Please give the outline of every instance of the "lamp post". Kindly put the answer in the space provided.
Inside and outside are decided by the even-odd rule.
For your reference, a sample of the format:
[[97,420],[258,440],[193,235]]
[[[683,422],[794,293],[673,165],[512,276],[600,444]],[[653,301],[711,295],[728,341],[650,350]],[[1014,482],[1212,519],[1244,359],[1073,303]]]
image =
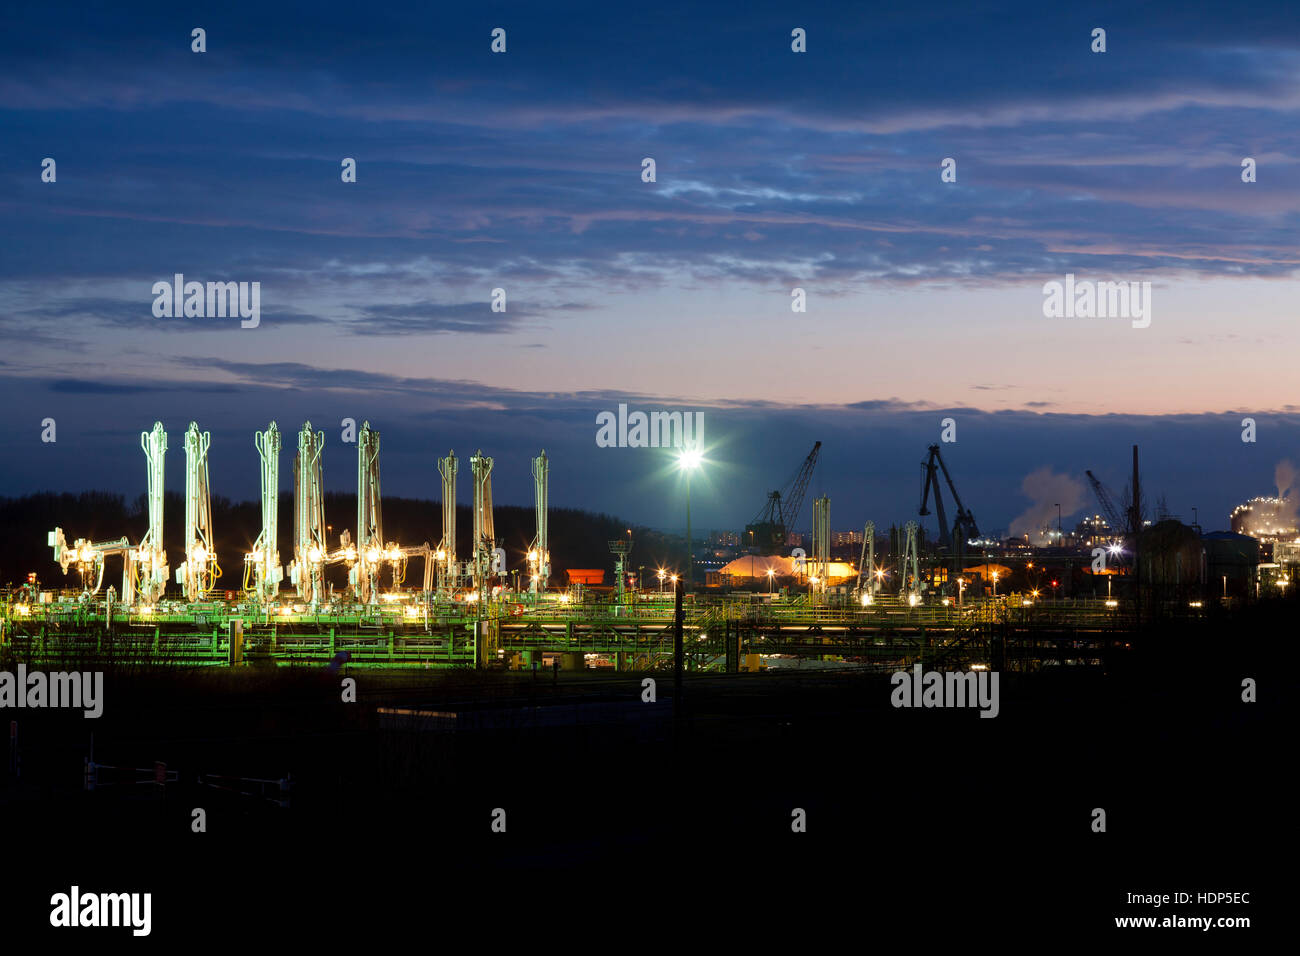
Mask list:
[[686,539],[688,572],[685,581],[685,586],[688,590],[693,580],[693,557],[690,508],[690,483],[691,475],[700,465],[702,461],[702,453],[696,448],[683,448],[677,457],[678,468],[685,473],[686,491]]
[[772,593],[773,581],[775,570],[769,567],[766,571],[766,574],[768,578],[769,586],[769,595],[773,594]]
[[659,593],[661,597],[663,593],[663,584],[666,573],[662,568],[657,571],[657,575],[659,583]]
[[1058,511],[1058,547],[1063,547],[1062,523],[1061,512],[1061,507],[1060,503],[1055,503]]

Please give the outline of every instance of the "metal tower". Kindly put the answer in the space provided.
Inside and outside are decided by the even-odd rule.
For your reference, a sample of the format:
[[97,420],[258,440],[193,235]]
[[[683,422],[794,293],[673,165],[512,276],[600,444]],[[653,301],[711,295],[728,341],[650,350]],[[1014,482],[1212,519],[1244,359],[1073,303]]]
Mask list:
[[813,568],[811,580],[813,594],[823,594],[827,591],[830,561],[829,507],[831,502],[827,495],[814,500],[813,517]]
[[916,521],[908,521],[906,525],[906,534],[901,566],[900,595],[909,599],[910,603],[916,604],[919,600],[921,587],[919,571],[918,540],[917,535],[919,525]]
[[161,422],[156,422],[151,432],[141,432],[141,446],[146,456],[148,529],[133,560],[138,577],[139,596],[147,604],[154,604],[163,596],[169,578],[166,553],[163,547],[164,459],[167,448],[167,436]]
[[615,557],[616,599],[616,604],[621,605],[625,603],[626,563],[633,546],[632,541],[628,538],[622,538],[608,541],[609,550]]
[[361,603],[378,603],[379,577],[384,557],[383,544],[379,463],[380,433],[372,430],[366,420],[358,435],[357,532],[356,551],[357,562],[350,572],[349,577],[356,599]]
[[184,446],[186,457],[186,527],[184,560],[176,570],[176,582],[183,585],[185,597],[191,602],[197,602],[212,585],[220,572],[212,542],[210,495],[208,477],[208,449],[210,445],[210,432],[199,432],[196,422],[191,422],[184,436]]
[[278,592],[283,575],[278,548],[278,468],[281,440],[277,425],[273,420],[265,432],[254,432],[254,442],[260,461],[262,527],[252,551],[246,555],[246,560],[251,567],[253,583],[252,589],[260,603],[266,603],[274,599]]
[[493,554],[495,547],[491,478],[494,459],[483,456],[481,448],[476,455],[471,457],[471,468],[474,486],[473,572],[474,584],[479,593],[480,603],[487,597],[487,583],[492,571]]
[[530,580],[530,591],[535,594],[547,587],[550,574],[550,561],[548,539],[548,498],[549,466],[546,454],[543,449],[539,457],[532,459],[532,473],[534,481],[536,524],[536,534],[529,548],[528,557]]
[[864,536],[856,590],[860,602],[864,605],[872,603],[874,594],[879,591],[879,576],[876,572],[874,557],[874,545],[875,529],[874,522],[867,520],[864,530]]
[[290,580],[300,597],[310,600],[314,610],[318,606],[323,595],[323,569],[327,554],[323,499],[322,458],[325,432],[313,432],[311,423],[307,421],[298,435],[298,450],[294,460],[294,555],[289,567]]
[[443,534],[437,550],[436,558],[438,563],[438,592],[446,596],[457,584],[456,517],[456,486],[458,470],[458,461],[452,449],[446,457],[439,459],[438,466],[442,481],[442,502]]

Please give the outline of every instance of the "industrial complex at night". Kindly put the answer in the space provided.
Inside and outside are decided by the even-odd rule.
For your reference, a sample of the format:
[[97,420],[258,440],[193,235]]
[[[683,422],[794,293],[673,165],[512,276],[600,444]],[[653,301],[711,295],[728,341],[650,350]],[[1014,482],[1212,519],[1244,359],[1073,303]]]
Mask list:
[[[218,545],[208,480],[210,435],[191,422],[184,435],[183,550],[170,564],[165,542],[177,529],[164,526],[166,430],[159,421],[141,435],[148,525],[137,535],[97,541],[60,526],[48,531],[49,562],[5,594],[0,609],[0,647],[32,667],[45,661],[120,659],[186,665],[344,661],[351,666],[646,671],[676,668],[727,673],[818,665],[895,671],[919,663],[1006,665],[1010,647],[1017,667],[1038,667],[1068,640],[1071,664],[1094,664],[1146,617],[1198,617],[1285,595],[1300,562],[1300,540],[1289,498],[1254,499],[1231,514],[1231,531],[1210,531],[1145,509],[1136,445],[1124,504],[1088,471],[1099,510],[1070,529],[1045,527],[1036,546],[1030,536],[993,539],[983,536],[937,443],[922,463],[922,491],[915,518],[898,527],[832,533],[830,497],[811,501],[811,534],[798,530],[807,488],[819,461],[820,441],[743,532],[689,533],[647,570],[631,529],[575,568],[552,567],[548,458],[544,450],[532,460],[534,535],[525,550],[513,551],[495,532],[492,486],[494,460],[480,451],[469,458],[472,524],[467,550],[457,532],[459,459],[453,451],[435,462],[441,479],[440,536],[411,543],[426,530],[384,526],[380,486],[380,433],[364,421],[356,431],[355,525],[326,525],[322,468],[326,434],[305,423],[292,456],[292,538],[282,542],[281,435],[275,422],[252,436],[261,476],[260,524],[250,550],[229,554]],[[665,451],[680,470],[705,467],[702,450]]]
[[886,951],[1144,949],[1177,952],[1192,938],[1234,954],[1288,930],[1278,861],[1289,833],[1300,572],[1300,322],[1300,6],[1268,0],[1243,5],[782,2],[272,4],[54,1],[6,7],[0,50],[0,950],[37,956],[151,938],[170,950],[375,952],[402,946],[516,951],[702,947],[820,954],[843,935]]

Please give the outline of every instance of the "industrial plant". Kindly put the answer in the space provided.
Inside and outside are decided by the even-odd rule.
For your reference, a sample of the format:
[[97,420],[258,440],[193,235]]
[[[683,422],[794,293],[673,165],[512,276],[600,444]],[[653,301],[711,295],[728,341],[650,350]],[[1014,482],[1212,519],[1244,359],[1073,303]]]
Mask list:
[[[1195,617],[1284,593],[1295,574],[1300,545],[1281,499],[1255,499],[1232,513],[1232,531],[1208,533],[1169,517],[1146,518],[1136,446],[1132,448],[1132,476],[1123,507],[1092,471],[1085,472],[1100,509],[1070,530],[1045,528],[1039,540],[985,537],[937,443],[927,448],[915,518],[897,526],[833,532],[830,497],[813,500],[810,541],[796,528],[822,446],[818,441],[788,480],[772,492],[743,532],[716,532],[695,541],[688,526],[684,554],[657,567],[633,566],[633,534],[607,541],[606,567],[552,568],[547,453],[531,459],[534,533],[526,551],[509,553],[495,531],[492,486],[495,461],[481,450],[470,456],[472,532],[468,554],[457,552],[458,457],[453,451],[435,461],[441,481],[441,538],[415,543],[384,527],[380,475],[380,433],[366,421],[356,433],[355,524],[336,533],[325,521],[323,474],[325,434],[304,423],[293,455],[292,540],[280,541],[282,436],[275,421],[252,436],[260,475],[260,529],[244,553],[218,553],[209,482],[210,434],[191,421],[182,438],[185,460],[183,553],[170,559],[164,547],[164,461],[169,439],[161,421],[139,436],[146,476],[144,534],[99,541],[58,525],[47,532],[50,558],[62,580],[49,586],[51,567],[37,569],[0,604],[0,641],[21,660],[112,657],[186,665],[335,662],[364,667],[471,667],[477,669],[651,670],[672,667],[727,673],[797,667],[894,668],[931,660],[1033,667],[1068,635],[1073,663],[1095,662],[1108,644],[1149,617]],[[933,514],[938,533],[928,536],[922,520]]]

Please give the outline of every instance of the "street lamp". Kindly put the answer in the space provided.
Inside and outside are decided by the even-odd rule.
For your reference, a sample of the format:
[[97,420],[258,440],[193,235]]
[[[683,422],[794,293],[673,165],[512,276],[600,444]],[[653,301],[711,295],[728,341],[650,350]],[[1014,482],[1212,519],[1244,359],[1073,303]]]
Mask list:
[[1063,547],[1062,522],[1061,515],[1061,507],[1060,503],[1055,503],[1058,511],[1058,546]]
[[769,595],[772,595],[772,590],[774,574],[775,573],[774,569],[769,567],[765,572],[768,578],[769,586]]
[[659,593],[661,597],[663,593],[663,584],[666,574],[664,569],[660,568],[657,572],[657,575],[659,583]]
[[999,572],[993,570],[991,577],[993,587],[992,594],[995,599],[997,595],[997,583],[999,576]]
[[688,564],[688,573],[686,579],[688,589],[693,579],[693,551],[691,541],[690,495],[690,482],[691,474],[700,467],[703,460],[702,452],[697,448],[683,448],[678,455],[677,464],[679,469],[685,474],[686,488],[686,540]]

